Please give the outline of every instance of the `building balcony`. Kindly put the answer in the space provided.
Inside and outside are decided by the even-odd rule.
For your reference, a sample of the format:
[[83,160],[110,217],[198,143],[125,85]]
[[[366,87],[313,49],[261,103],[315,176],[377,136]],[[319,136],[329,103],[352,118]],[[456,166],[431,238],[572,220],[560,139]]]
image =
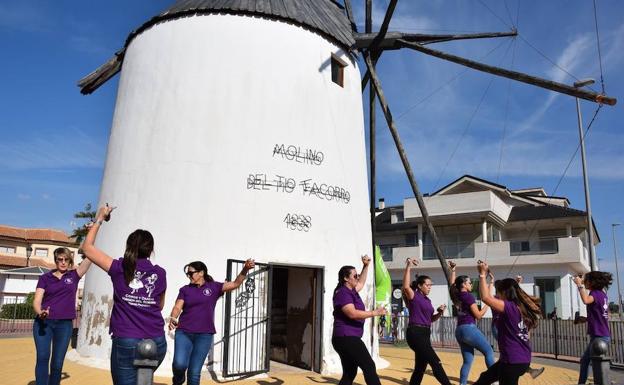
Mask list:
[[[589,271],[589,263],[584,245],[579,237],[564,237],[562,238],[545,238],[527,242],[523,241],[505,241],[484,243],[480,242],[444,244],[440,245],[447,259],[453,259],[459,267],[464,266],[474,266],[479,259],[486,260],[492,266],[562,264],[571,264],[574,269],[580,271]],[[401,269],[405,267],[405,259],[409,257],[417,257],[421,255],[419,246],[411,246],[409,247],[396,247],[392,249],[392,261],[386,260],[387,269]],[[431,245],[424,245],[422,255],[423,259],[419,264],[419,268],[440,268],[439,263]]]

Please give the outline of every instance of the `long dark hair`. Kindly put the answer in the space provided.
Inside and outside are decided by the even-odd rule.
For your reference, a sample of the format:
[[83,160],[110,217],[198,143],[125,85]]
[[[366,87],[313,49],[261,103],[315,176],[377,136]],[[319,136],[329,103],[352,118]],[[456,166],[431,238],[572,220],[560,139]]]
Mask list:
[[352,270],[356,270],[354,266],[346,265],[342,267],[341,267],[338,273],[338,283],[334,291],[334,293],[341,287],[343,286],[345,282],[345,278],[348,278],[350,275]]
[[610,286],[612,282],[613,278],[611,273],[607,272],[595,271],[587,272],[584,277],[584,281],[589,282],[590,289],[601,290]]
[[187,268],[190,267],[194,268],[195,271],[203,271],[204,273],[204,278],[206,282],[212,282],[214,281],[213,277],[210,276],[207,271],[207,267],[203,262],[199,261],[195,261],[190,263],[189,263],[183,267],[184,272],[186,273]]
[[126,243],[126,248],[122,264],[126,284],[129,284],[133,280],[136,267],[136,263],[137,259],[144,259],[149,258],[154,248],[154,240],[152,235],[148,230],[137,229],[128,236]]
[[528,294],[521,288],[516,280],[512,278],[505,278],[505,279],[495,282],[495,288],[500,299],[511,301],[519,307],[522,318],[525,324],[529,330],[536,327],[541,314],[540,299]]
[[461,303],[459,299],[459,293],[460,293],[463,286],[469,279],[470,278],[466,275],[459,275],[461,276],[457,276],[453,284],[450,288],[450,293],[451,299],[456,307],[460,307]]

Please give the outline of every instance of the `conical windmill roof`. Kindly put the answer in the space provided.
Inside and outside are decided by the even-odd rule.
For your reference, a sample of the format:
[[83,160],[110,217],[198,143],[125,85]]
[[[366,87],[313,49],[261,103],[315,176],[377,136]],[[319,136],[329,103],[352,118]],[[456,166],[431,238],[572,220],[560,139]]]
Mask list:
[[166,20],[196,14],[205,14],[218,13],[250,15],[272,18],[294,23],[318,33],[338,43],[346,49],[350,49],[355,43],[350,23],[341,5],[332,0],[178,0],[170,7],[144,24],[130,35],[127,44],[137,35],[154,24]]
[[78,82],[82,94],[90,94],[116,74],[121,68],[126,49],[133,39],[144,31],[161,22],[187,16],[207,14],[221,14],[246,15],[279,20],[295,24],[319,34],[348,50],[355,49],[355,42],[350,23],[342,6],[333,0],[178,0],[174,4],[158,15],[150,19],[129,35],[123,48],[115,53],[114,57]]

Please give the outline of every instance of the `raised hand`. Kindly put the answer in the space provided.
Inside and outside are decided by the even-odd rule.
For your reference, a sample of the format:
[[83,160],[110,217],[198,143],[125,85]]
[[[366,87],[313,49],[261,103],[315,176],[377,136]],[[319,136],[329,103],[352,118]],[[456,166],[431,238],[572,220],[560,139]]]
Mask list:
[[363,255],[361,258],[362,262],[365,267],[368,266],[371,261],[371,258],[367,255]]
[[245,261],[244,268],[246,270],[250,270],[254,268],[255,266],[255,260],[250,258]]

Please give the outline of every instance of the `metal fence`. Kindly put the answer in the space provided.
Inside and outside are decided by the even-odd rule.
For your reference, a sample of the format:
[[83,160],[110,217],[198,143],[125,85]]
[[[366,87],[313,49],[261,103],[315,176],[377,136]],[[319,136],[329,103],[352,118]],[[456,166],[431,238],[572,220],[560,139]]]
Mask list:
[[[549,319],[540,320],[536,329],[532,330],[530,338],[533,352],[551,355],[556,358],[565,357],[580,357],[589,343],[589,338],[586,333],[586,324],[574,324],[573,320]],[[442,317],[432,325],[431,334],[432,345],[439,347],[459,348],[455,335],[456,317]],[[608,321],[611,333],[611,342],[609,348],[609,354],[614,364],[624,365],[624,321]],[[396,342],[405,340],[405,332],[408,322],[408,316],[399,316],[389,329],[384,329],[380,334],[381,341]],[[495,350],[498,350],[497,344],[492,334],[491,318],[483,318],[476,323]],[[396,329],[393,334],[392,327]]]
[[15,335],[15,336],[32,334],[32,330],[33,320],[35,315],[31,305],[25,302],[28,294],[18,293],[0,293],[0,336]]

